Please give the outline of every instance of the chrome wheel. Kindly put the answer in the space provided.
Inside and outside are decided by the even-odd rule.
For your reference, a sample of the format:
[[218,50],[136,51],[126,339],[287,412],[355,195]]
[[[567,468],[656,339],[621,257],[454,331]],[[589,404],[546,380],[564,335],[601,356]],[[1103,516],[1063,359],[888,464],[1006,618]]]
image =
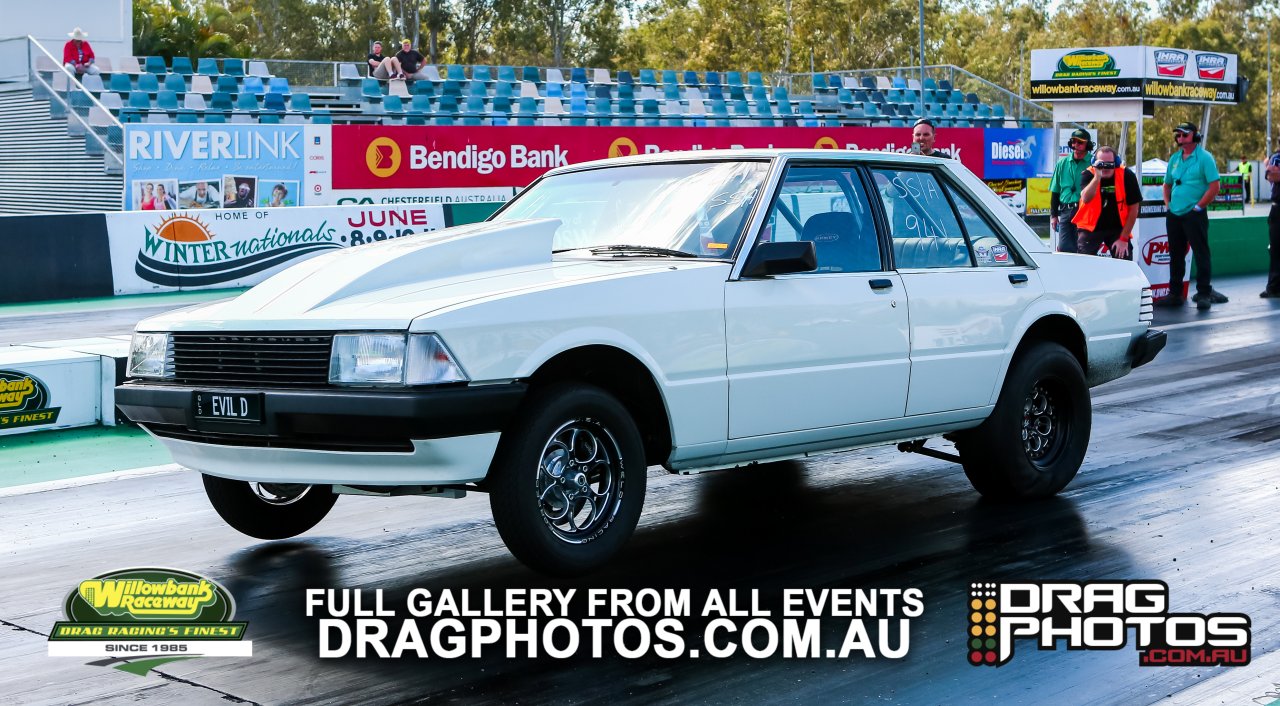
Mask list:
[[1038,467],[1052,462],[1060,450],[1067,431],[1065,427],[1068,416],[1063,408],[1062,395],[1057,394],[1053,386],[1044,381],[1040,381],[1032,389],[1024,401],[1021,434],[1024,449],[1030,461]]
[[252,483],[251,486],[255,495],[261,500],[271,505],[280,506],[290,505],[300,500],[307,495],[312,486],[307,484],[283,483]]
[[615,518],[621,503],[624,480],[624,472],[620,448],[611,433],[594,419],[578,419],[562,425],[550,436],[540,455],[536,491],[542,519],[558,539],[571,544],[581,544],[596,538]]

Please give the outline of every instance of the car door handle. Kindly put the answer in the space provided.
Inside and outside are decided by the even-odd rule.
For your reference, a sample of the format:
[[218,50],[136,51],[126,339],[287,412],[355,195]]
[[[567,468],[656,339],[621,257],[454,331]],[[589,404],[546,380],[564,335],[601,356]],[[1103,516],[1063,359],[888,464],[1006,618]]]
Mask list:
[[1016,273],[1010,274],[1008,276],[1010,283],[1015,285],[1020,284],[1024,284],[1028,282],[1028,275],[1021,273]]
[[893,285],[892,280],[883,278],[869,279],[869,287],[874,290],[879,290],[892,288]]

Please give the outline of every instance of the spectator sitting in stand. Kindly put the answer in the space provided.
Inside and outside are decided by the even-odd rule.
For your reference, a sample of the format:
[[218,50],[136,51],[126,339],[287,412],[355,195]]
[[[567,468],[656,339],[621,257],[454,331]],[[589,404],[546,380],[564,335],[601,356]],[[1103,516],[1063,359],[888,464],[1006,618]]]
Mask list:
[[375,41],[372,46],[372,51],[367,56],[367,75],[371,77],[375,77],[375,72],[387,58],[382,55],[382,46],[381,42]]
[[99,69],[94,63],[95,57],[90,44],[85,40],[87,34],[77,27],[67,35],[72,38],[64,45],[63,58],[63,64],[66,69],[78,76],[86,74],[99,74]]

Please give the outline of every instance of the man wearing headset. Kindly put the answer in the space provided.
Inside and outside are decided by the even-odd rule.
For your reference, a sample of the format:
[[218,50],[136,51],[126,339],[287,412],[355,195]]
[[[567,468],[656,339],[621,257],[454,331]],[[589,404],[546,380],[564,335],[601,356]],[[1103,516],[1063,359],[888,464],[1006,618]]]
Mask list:
[[1117,258],[1132,259],[1130,243],[1132,231],[1137,219],[1142,198],[1140,185],[1136,176],[1120,162],[1115,149],[1109,146],[1101,146],[1094,152],[1095,160],[1082,176],[1080,205],[1073,220],[1078,229],[1078,253],[1092,255],[1106,254]]
[[1082,176],[1092,161],[1091,150],[1095,147],[1088,132],[1082,129],[1075,129],[1067,143],[1071,153],[1059,159],[1055,166],[1049,187],[1051,202],[1051,228],[1057,232],[1057,252],[1076,253],[1078,248],[1078,230],[1073,221],[1079,205]]
[[1185,271],[1185,253],[1190,245],[1196,269],[1196,293],[1193,298],[1199,310],[1207,310],[1215,303],[1226,303],[1228,298],[1212,289],[1207,208],[1219,192],[1219,173],[1213,156],[1198,145],[1202,138],[1193,122],[1184,122],[1175,127],[1173,137],[1179,148],[1169,159],[1163,185],[1163,198],[1168,210],[1166,219],[1170,257],[1169,295],[1155,304],[1162,307],[1178,307],[1183,305],[1183,282]]

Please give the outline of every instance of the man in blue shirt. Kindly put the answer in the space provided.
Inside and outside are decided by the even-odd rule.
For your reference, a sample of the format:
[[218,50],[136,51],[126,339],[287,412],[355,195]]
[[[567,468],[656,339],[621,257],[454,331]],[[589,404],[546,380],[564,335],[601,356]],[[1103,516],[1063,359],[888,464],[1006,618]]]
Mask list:
[[1189,122],[1182,122],[1174,130],[1174,139],[1179,148],[1169,159],[1163,187],[1163,196],[1168,212],[1166,218],[1170,258],[1169,295],[1157,302],[1157,306],[1176,307],[1183,305],[1183,282],[1185,271],[1185,253],[1190,245],[1196,269],[1196,293],[1193,298],[1199,310],[1208,310],[1213,303],[1227,303],[1227,297],[1212,290],[1207,208],[1218,193],[1220,176],[1213,156],[1198,145],[1202,139],[1196,126]]
[[1273,298],[1280,299],[1280,144],[1277,149],[1268,159],[1264,174],[1266,181],[1272,184],[1271,195],[1271,207],[1268,218],[1270,259],[1269,276],[1265,290],[1259,295],[1263,298]]

